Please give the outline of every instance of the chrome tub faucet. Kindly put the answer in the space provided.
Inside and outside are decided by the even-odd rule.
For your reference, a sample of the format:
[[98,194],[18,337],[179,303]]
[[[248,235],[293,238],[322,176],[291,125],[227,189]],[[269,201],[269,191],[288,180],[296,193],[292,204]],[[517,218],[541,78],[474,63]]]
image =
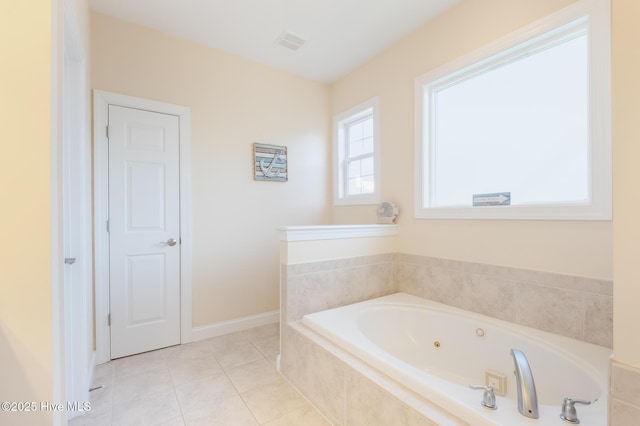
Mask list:
[[511,349],[510,353],[514,359],[517,387],[518,410],[523,416],[536,419],[539,417],[538,405],[535,384],[531,369],[528,361],[523,352],[517,349]]

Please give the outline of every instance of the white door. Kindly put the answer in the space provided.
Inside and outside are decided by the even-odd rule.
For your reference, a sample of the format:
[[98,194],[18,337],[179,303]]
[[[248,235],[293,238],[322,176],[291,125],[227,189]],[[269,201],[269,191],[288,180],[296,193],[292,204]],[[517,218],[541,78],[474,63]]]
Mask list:
[[109,155],[109,210],[111,359],[173,345],[180,344],[180,245],[179,140],[179,118],[173,115],[109,105],[108,115]]

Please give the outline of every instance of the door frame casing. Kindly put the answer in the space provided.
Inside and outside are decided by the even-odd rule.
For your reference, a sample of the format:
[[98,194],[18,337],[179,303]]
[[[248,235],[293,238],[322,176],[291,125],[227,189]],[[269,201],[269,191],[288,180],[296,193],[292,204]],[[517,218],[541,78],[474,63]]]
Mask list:
[[[62,162],[62,233],[64,257],[78,257],[73,265],[65,263],[63,277],[64,373],[65,401],[88,401],[95,354],[93,350],[93,266],[91,198],[91,150],[89,114],[89,89],[87,83],[86,49],[81,36],[75,8],[71,2],[65,2],[64,7],[62,98],[62,142],[61,146]],[[79,416],[83,411],[65,410],[66,421]]]
[[192,341],[192,290],[191,247],[191,194],[190,127],[190,111],[188,107],[100,90],[93,89],[94,123],[94,235],[95,251],[94,255],[95,283],[95,293],[96,363],[101,364],[110,360],[110,327],[108,323],[108,316],[110,312],[109,287],[109,235],[107,231],[107,222],[109,217],[108,190],[108,141],[107,136],[108,106],[113,105],[173,115],[179,117],[180,157],[180,170],[179,174],[180,184],[180,290],[180,343],[184,344]]

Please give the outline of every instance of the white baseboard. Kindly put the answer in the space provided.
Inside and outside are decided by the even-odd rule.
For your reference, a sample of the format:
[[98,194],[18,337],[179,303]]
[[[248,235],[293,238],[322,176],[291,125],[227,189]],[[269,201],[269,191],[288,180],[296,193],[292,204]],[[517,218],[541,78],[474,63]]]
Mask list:
[[260,326],[279,322],[280,318],[280,310],[260,314],[211,324],[192,328],[192,341],[197,341],[232,333]]

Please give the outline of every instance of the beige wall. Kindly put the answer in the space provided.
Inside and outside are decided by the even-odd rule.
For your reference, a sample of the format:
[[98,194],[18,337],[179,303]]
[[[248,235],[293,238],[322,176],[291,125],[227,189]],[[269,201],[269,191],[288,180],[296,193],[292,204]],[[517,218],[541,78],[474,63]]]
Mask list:
[[[399,245],[403,252],[414,254],[607,279],[612,277],[611,222],[506,221],[494,220],[477,221],[467,220],[417,220],[413,218],[414,80],[418,76],[572,3],[572,0],[489,0],[483,1],[465,0],[436,19],[410,35],[349,75],[332,85],[331,116],[376,95],[380,97],[380,108],[382,199],[395,201],[402,210],[398,219],[400,226]],[[336,223],[369,223],[375,221],[375,206],[334,207],[332,220]]]
[[[225,53],[99,14],[92,14],[92,84],[94,88],[191,107],[192,138],[193,228],[193,326],[198,326],[278,310],[279,248],[276,227],[280,225],[327,223],[329,218],[328,128],[328,86],[299,77]],[[285,183],[253,181],[252,146],[254,142],[289,146],[289,181]]]
[[[61,164],[63,48],[64,13],[65,1],[38,0],[31,2],[10,0],[0,3],[0,50],[3,60],[0,69],[0,127],[3,132],[3,153],[0,157],[0,197],[3,207],[0,211],[0,233],[7,243],[0,246],[0,378],[0,401],[58,402],[64,400],[64,362],[61,313],[63,288],[61,209]],[[23,425],[64,424],[65,413],[39,410],[31,413],[0,412],[0,424]],[[89,43],[88,8],[86,0],[67,0],[73,3],[80,41],[87,48]]]
[[614,179],[614,343],[616,361],[640,368],[640,340],[638,336],[640,289],[640,271],[638,263],[638,257],[640,242],[640,167],[638,163],[640,156],[640,84],[637,79],[640,74],[640,57],[637,50],[640,45],[640,32],[638,28],[638,17],[640,17],[640,3],[635,0],[613,0],[612,14],[613,30],[613,87]]
[[[2,202],[0,213],[0,234],[5,242],[0,247],[0,378],[0,401],[52,401],[53,392],[53,373],[51,285],[52,281],[51,258],[50,142],[51,138],[51,35],[52,8],[56,5],[48,0],[27,1],[11,0],[0,2],[0,52],[2,56],[0,71],[0,126],[3,140],[0,158],[0,198]],[[29,415],[0,412],[0,424],[52,424],[52,413],[41,412]]]

